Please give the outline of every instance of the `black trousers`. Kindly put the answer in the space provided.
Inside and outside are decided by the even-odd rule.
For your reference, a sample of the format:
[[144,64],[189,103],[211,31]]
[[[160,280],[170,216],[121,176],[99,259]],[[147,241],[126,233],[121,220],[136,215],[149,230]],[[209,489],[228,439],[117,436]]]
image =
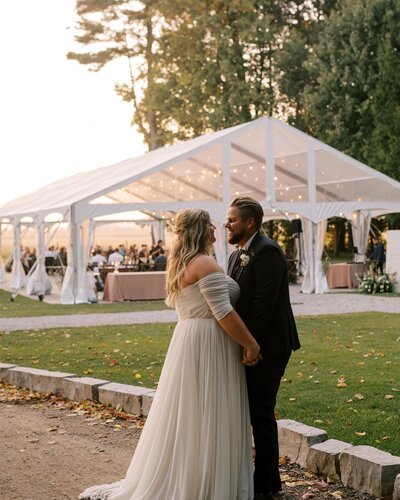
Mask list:
[[290,356],[276,358],[265,359],[254,367],[246,367],[246,373],[249,401],[251,422],[255,447],[254,492],[259,493],[277,492],[281,490],[281,482],[279,472],[279,456],[278,433],[275,415],[276,397],[279,389],[280,383]]

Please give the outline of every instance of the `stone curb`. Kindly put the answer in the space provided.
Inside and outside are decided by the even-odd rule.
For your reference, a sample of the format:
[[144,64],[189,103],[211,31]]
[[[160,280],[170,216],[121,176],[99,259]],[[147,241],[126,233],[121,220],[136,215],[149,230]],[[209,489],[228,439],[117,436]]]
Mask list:
[[[389,496],[393,494],[393,500],[400,500],[400,458],[369,446],[356,446],[334,439],[329,439],[326,431],[287,419],[279,419],[278,424],[278,436],[281,455],[287,456],[290,460],[318,474],[325,476],[336,474],[340,477],[344,485],[358,491],[376,496]],[[10,384],[40,392],[50,392],[63,395],[69,399],[80,402],[87,400],[98,401],[115,407],[119,406],[126,412],[141,416],[147,416],[156,392],[155,390],[126,384],[121,384],[88,377],[78,377],[73,374],[21,367],[11,364],[0,363],[0,380]]]

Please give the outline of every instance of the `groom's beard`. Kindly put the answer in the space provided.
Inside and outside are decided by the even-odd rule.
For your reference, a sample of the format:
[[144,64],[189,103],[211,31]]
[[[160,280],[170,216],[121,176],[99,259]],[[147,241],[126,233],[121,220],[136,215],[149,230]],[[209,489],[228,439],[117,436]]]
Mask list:
[[236,244],[237,244],[242,241],[247,241],[246,237],[246,233],[244,230],[239,233],[235,233],[229,234],[229,231],[228,234],[228,243],[233,245]]

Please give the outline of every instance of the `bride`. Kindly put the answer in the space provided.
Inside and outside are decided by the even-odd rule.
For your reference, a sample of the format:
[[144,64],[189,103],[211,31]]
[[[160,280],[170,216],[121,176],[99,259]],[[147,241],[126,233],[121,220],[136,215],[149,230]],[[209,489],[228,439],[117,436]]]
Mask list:
[[253,475],[251,434],[244,366],[257,364],[260,348],[230,304],[237,302],[240,293],[238,285],[226,275],[209,254],[210,245],[215,241],[213,225],[207,212],[200,209],[186,209],[176,215],[175,230],[177,237],[168,259],[167,274],[167,304],[176,307],[179,318],[166,357],[155,397],[149,415],[125,478],[117,483],[90,487],[80,495],[79,499],[104,500],[253,500]]

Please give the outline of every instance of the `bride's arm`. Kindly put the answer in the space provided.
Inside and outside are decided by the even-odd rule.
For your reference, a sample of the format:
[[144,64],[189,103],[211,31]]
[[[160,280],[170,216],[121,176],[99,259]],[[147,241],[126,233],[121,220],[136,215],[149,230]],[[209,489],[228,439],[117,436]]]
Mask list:
[[255,364],[258,360],[260,352],[260,347],[243,322],[236,312],[233,310],[220,320],[217,320],[223,329],[231,338],[244,347],[243,363],[248,365]]
[[224,273],[213,258],[202,256],[197,259],[196,270],[188,268],[194,275],[193,281],[201,280],[200,289],[204,296],[215,318],[228,336],[241,345],[244,349],[243,363],[247,364],[255,364],[258,359],[260,351],[260,347],[230,303],[229,297],[229,293],[226,280],[226,276],[220,276],[214,273]]

